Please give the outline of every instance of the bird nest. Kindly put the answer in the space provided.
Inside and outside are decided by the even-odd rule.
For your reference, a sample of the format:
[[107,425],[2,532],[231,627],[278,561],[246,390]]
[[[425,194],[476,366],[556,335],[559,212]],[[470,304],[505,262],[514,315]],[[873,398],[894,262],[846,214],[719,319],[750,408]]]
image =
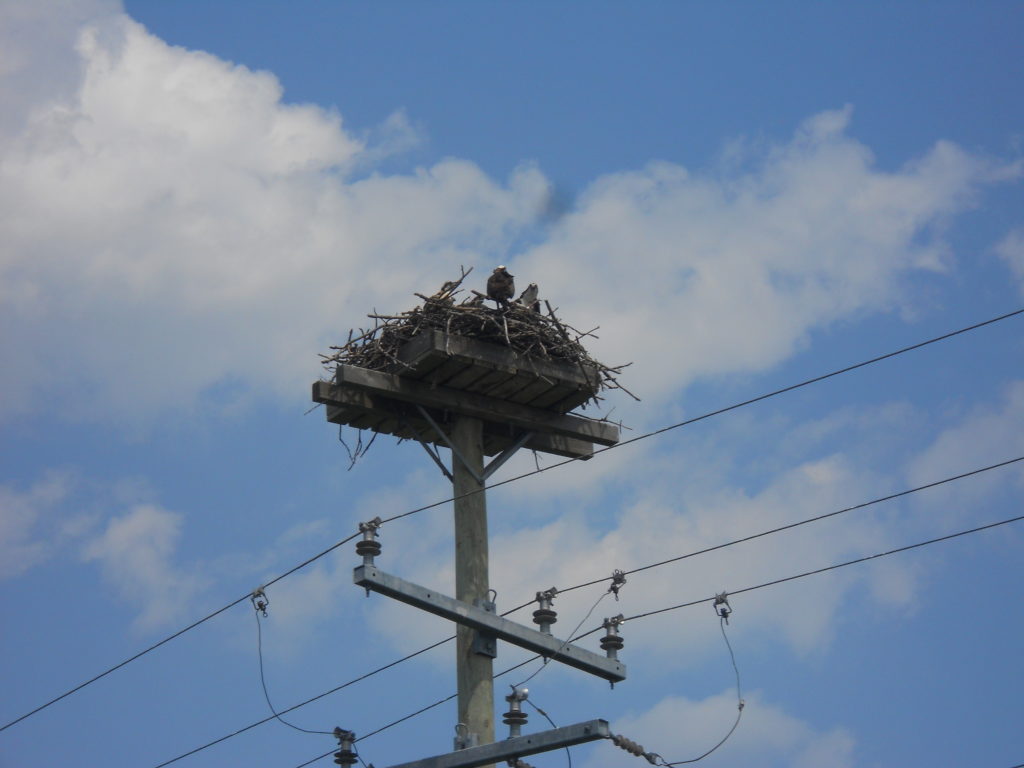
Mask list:
[[591,357],[582,343],[584,337],[598,338],[593,334],[598,328],[581,332],[559,318],[549,302],[536,299],[536,286],[531,285],[520,301],[495,301],[495,306],[488,306],[488,296],[477,291],[463,289],[462,285],[471,270],[464,270],[458,280],[446,281],[434,295],[415,294],[423,304],[398,314],[368,314],[374,323],[372,328],[351,330],[344,345],[330,347],[332,353],[320,355],[326,370],[333,379],[339,365],[349,365],[368,369],[401,373],[406,364],[398,357],[400,349],[419,335],[433,330],[505,347],[531,358],[570,364],[580,369],[591,384],[592,397],[587,403],[601,400],[600,391],[617,388],[635,399],[639,399],[619,383],[618,376],[629,364],[614,366],[605,365]]

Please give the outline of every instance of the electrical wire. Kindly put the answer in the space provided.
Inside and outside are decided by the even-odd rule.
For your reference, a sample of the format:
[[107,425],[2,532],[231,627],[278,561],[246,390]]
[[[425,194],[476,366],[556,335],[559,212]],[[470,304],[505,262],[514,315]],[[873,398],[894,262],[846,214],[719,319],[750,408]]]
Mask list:
[[[281,711],[280,714],[286,714],[348,687],[440,646],[455,639],[454,635],[356,677],[331,689],[301,702]],[[273,715],[243,727],[231,733],[204,744],[159,764],[153,768],[163,768],[181,760],[273,720]]]
[[[813,570],[730,591],[729,596],[742,594],[860,563],[973,534],[1023,520],[1024,515],[1021,515],[886,551]],[[717,595],[627,617],[624,622],[631,622],[668,612],[713,601]],[[457,693],[447,697],[372,732],[356,741],[367,738],[407,720],[419,713],[440,705],[455,698]],[[494,676],[496,678],[536,660],[540,656],[534,656]],[[570,638],[569,642],[575,642],[601,630],[604,626],[600,626]],[[325,753],[295,768],[300,768],[311,764],[332,753]],[[737,667],[737,685],[739,685],[739,675]],[[732,655],[731,643],[729,649]]]
[[[231,602],[145,649],[99,674],[80,684],[0,727],[1,732],[99,680],[167,643],[241,603],[251,598],[251,592]],[[281,574],[266,583],[263,588],[271,586],[361,535],[356,532]]]
[[[557,729],[557,726],[548,713],[535,704],[535,703],[528,698],[524,700],[528,704],[547,720],[553,729]],[[567,757],[568,768],[572,768],[572,756],[569,746],[564,747]]]
[[283,719],[275,709],[271,701],[268,691],[265,679],[264,666],[262,650],[262,632],[259,611],[254,614],[256,619],[258,640],[258,651],[260,678],[262,688],[268,707],[275,718],[283,724],[298,731],[310,734],[334,736],[333,732],[316,730],[312,730],[300,727]]
[[[1021,515],[909,545],[839,563],[762,583],[757,585],[729,591],[730,596],[741,594],[815,575],[899,553],[961,537],[1023,520],[1024,515]],[[627,617],[624,622],[637,620],[706,602],[715,598],[711,597],[688,602]],[[581,637],[598,632],[602,627],[597,627]]]
[[[577,632],[580,628],[589,618],[598,605],[612,590],[603,593],[593,604],[586,614],[569,634],[570,637]],[[541,665],[531,674],[519,683],[512,686],[515,689],[519,688],[534,678],[543,670],[547,667],[550,657],[546,657]],[[561,643],[554,656],[558,656],[564,648],[571,642],[567,639]]]
[[[1024,460],[1022,456],[1016,458],[972,470],[834,511],[688,553],[625,571],[625,575],[633,574],[780,532],[906,496],[1011,465]],[[286,714],[418,656],[455,639],[454,634],[431,645],[368,672],[331,689],[281,711],[281,715]],[[267,717],[180,755],[154,767],[162,768],[268,722],[275,718]],[[603,577],[558,590],[562,593],[597,584],[615,577]],[[531,600],[500,613],[504,617],[535,604],[536,600]],[[428,709],[448,701],[450,697],[431,705]],[[527,664],[541,657],[535,656],[518,666]],[[394,725],[420,713],[418,712],[388,726]],[[608,594],[604,592],[598,602]]]
[[[736,545],[826,519],[903,497],[920,491],[929,489],[1024,461],[1024,455],[952,476],[837,510],[766,530],[716,545],[624,571],[624,575],[630,575]],[[614,577],[603,577],[558,590],[562,593],[604,582]]]
[[[693,417],[594,451],[592,456],[597,456],[615,448],[619,448],[753,404],[910,352],[1023,314],[1023,308],[913,344],[773,391],[747,400]],[[99,680],[246,600],[250,595],[245,595],[93,677],[0,727],[1,732]],[[484,491],[486,489],[475,489],[466,493],[454,496],[383,519],[382,523],[392,522]],[[304,561],[264,585],[269,586],[316,561],[359,535],[355,533]],[[578,458],[570,458],[493,484],[489,488],[495,488],[578,461]]]
[[[613,445],[595,449],[589,458],[683,427],[817,383],[954,337],[1023,314],[1023,308],[987,320],[832,371],[770,392],[762,395],[690,418],[617,443]],[[384,519],[381,523],[387,523],[461,499],[485,492],[486,488],[480,488]],[[498,482],[487,487],[492,489],[579,461],[581,458],[569,458]]]
[[710,749],[698,757],[681,761],[669,762],[663,761],[659,764],[666,768],[670,768],[674,766],[698,762],[713,753],[725,743],[735,731],[741,720],[745,704],[742,698],[740,682],[740,675],[732,647],[725,630],[726,618],[720,617],[720,628],[730,655],[730,659],[736,676],[737,704],[737,716],[732,726],[722,739]]

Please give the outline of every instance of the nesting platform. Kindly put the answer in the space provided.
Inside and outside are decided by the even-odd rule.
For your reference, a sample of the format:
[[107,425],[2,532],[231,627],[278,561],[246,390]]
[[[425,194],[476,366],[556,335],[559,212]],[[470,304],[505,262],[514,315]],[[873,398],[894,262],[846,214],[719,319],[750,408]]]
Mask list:
[[325,405],[328,422],[443,446],[445,442],[439,430],[447,431],[456,416],[471,416],[484,422],[484,455],[495,455],[525,439],[525,448],[572,458],[590,458],[595,443],[606,447],[619,441],[619,428],[613,424],[567,413],[594,398],[600,387],[600,371],[590,366],[528,356],[506,347],[432,329],[417,335],[398,349],[394,363],[384,372],[339,364],[333,381],[319,381],[313,384],[313,400]]

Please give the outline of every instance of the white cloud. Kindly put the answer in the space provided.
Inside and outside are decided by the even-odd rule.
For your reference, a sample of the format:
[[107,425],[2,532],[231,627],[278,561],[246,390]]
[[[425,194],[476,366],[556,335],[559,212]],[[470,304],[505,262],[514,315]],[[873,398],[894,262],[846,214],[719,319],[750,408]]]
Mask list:
[[1024,292],[1024,230],[1017,229],[1010,232],[995,246],[996,253],[1004,260],[1019,284],[1023,294]]
[[[820,733],[806,723],[765,701],[758,691],[747,696],[740,724],[730,738],[706,760],[708,765],[729,765],[756,764],[762,766],[792,766],[824,768],[847,768],[853,764],[854,739],[841,727]],[[648,751],[657,753],[670,762],[695,758],[714,745],[729,730],[736,718],[737,704],[735,690],[729,690],[699,701],[675,696],[666,697],[644,713],[617,719],[612,725],[612,731],[641,744]],[[609,745],[593,753],[585,768],[598,768],[622,764],[625,756]]]
[[[928,447],[908,467],[908,483],[914,486],[1000,462],[1024,456],[1024,432],[1020,429],[1024,421],[1024,381],[1015,381],[1008,385],[998,402],[976,405],[939,433]],[[929,501],[936,507],[936,516],[946,523],[972,515],[984,499],[1009,481],[1019,487],[1024,485],[1024,467],[1016,464],[927,492]]]
[[49,557],[62,537],[79,533],[75,521],[66,521],[70,528],[54,531],[51,525],[45,534],[39,531],[41,518],[49,515],[68,495],[70,479],[66,474],[52,473],[23,492],[7,486],[0,486],[0,580],[18,576]]
[[944,270],[951,257],[940,235],[944,219],[974,204],[980,186],[1018,174],[1020,169],[974,156],[942,141],[921,157],[890,173],[876,168],[869,148],[846,134],[851,110],[818,114],[800,127],[790,142],[761,149],[748,171],[733,167],[699,175],[670,163],[655,163],[642,170],[610,175],[596,181],[580,199],[578,209],[561,219],[549,240],[517,260],[518,274],[539,278],[542,288],[579,328],[602,325],[601,340],[593,345],[602,359],[614,363],[632,360],[644,377],[632,386],[649,402],[667,398],[696,377],[768,369],[805,344],[810,330],[852,315],[894,309],[903,295],[904,281],[917,270]]
[[[41,406],[37,394],[58,368],[77,372],[72,418],[108,417],[145,422],[166,409],[187,409],[217,385],[218,398],[242,401],[253,391],[304,400],[309,380],[319,373],[316,356],[374,308],[399,310],[454,272],[457,264],[494,259],[525,229],[534,230],[551,186],[537,169],[523,166],[504,185],[489,178],[473,163],[453,158],[406,175],[351,175],[416,140],[407,118],[396,112],[367,143],[349,133],[337,111],[287,103],[274,76],[166,44],[126,17],[93,10],[96,19],[77,35],[77,56],[49,73],[56,84],[18,114],[20,131],[8,131],[0,146],[0,341],[10,362],[0,373],[4,415]],[[535,280],[574,325],[604,325],[594,351],[611,364],[634,359],[643,379],[627,381],[651,403],[665,399],[699,376],[765,369],[805,344],[809,330],[853,314],[892,309],[902,295],[902,281],[916,271],[944,269],[950,258],[940,234],[942,221],[973,204],[983,185],[1017,174],[1017,168],[978,158],[944,141],[896,172],[875,169],[870,150],[847,134],[850,109],[812,116],[787,143],[759,147],[749,161],[698,174],[666,162],[596,180],[538,246],[513,261],[522,278]],[[68,60],[69,23],[56,18],[21,26],[36,61]],[[35,69],[10,65],[2,78],[8,85],[37,77]]]
[[203,585],[202,576],[175,563],[175,552],[181,533],[182,516],[149,504],[141,504],[119,517],[111,519],[102,533],[85,544],[82,554],[84,561],[99,563],[106,578],[124,600],[140,611],[135,626],[142,630],[149,630],[173,624],[181,619],[192,606],[193,599]]
[[83,73],[80,87],[64,99],[36,104],[19,136],[5,140],[0,153],[0,235],[6,244],[0,262],[2,341],[9,362],[2,374],[6,412],[34,407],[34,385],[52,378],[54,365],[77,370],[76,413],[80,418],[115,412],[119,418],[148,418],[147,410],[190,406],[207,387],[230,380],[241,390],[283,392],[303,400],[310,380],[319,373],[316,356],[379,303],[407,303],[410,293],[448,278],[459,262],[471,263],[480,250],[500,249],[515,226],[532,219],[547,187],[539,172],[525,167],[502,187],[470,163],[451,159],[407,176],[348,179],[348,168],[409,142],[410,130],[400,114],[387,121],[376,146],[367,149],[343,129],[338,113],[313,106],[283,104],[280,85],[272,75],[229,64],[207,54],[168,46],[125,17],[113,17],[84,28],[77,42]]

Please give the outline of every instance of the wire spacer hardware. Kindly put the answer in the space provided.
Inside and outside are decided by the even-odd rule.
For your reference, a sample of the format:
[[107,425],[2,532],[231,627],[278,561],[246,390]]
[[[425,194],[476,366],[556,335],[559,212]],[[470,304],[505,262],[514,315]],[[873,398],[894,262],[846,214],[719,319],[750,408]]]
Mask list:
[[268,617],[267,610],[270,602],[264,591],[262,586],[254,590],[251,594],[250,599],[254,608],[257,612],[261,613],[264,618]]
[[715,610],[717,615],[728,625],[730,616],[732,612],[731,606],[729,605],[727,592],[723,592],[715,595],[713,607]]
[[352,765],[357,762],[357,756],[352,748],[353,743],[355,740],[355,734],[350,731],[344,730],[339,727],[335,727],[333,734],[339,741],[339,750],[334,753],[334,758],[333,762],[338,765],[345,766]]
[[625,572],[619,569],[614,569],[611,578],[612,583],[611,584],[608,591],[614,595],[616,602],[619,598],[619,591],[626,582],[626,576]]
[[509,711],[504,714],[502,722],[509,726],[509,738],[513,738],[521,736],[521,729],[528,719],[528,713],[522,710],[522,702],[527,699],[529,693],[528,689],[523,687],[517,688],[513,687],[512,693],[504,698],[509,704]]
[[557,621],[557,613],[552,607],[552,602],[558,592],[557,588],[553,587],[545,591],[536,593],[536,600],[539,604],[539,608],[533,612],[533,622],[539,626],[540,632],[551,635],[551,625]]

